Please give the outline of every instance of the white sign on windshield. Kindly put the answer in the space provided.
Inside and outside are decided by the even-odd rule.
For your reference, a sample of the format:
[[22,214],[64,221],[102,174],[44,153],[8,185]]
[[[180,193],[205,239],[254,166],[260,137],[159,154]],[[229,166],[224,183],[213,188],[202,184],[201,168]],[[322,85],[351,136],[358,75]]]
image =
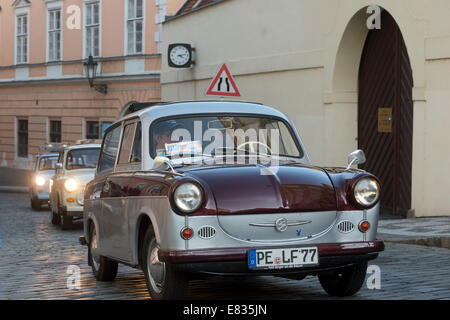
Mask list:
[[202,152],[202,145],[201,141],[186,141],[182,142],[168,144],[165,144],[166,152],[166,156],[170,156],[178,154],[201,154]]

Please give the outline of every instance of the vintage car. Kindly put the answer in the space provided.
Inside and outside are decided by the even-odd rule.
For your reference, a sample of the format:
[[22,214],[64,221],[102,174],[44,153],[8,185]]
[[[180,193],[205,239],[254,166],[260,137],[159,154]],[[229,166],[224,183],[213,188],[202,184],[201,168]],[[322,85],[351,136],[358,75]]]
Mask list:
[[94,178],[99,153],[101,145],[96,141],[85,140],[87,141],[79,141],[76,145],[67,147],[59,152],[55,175],[50,182],[50,198],[51,220],[52,224],[56,225],[60,225],[63,230],[71,227],[74,220],[83,218],[84,193],[85,185]]
[[48,204],[50,194],[49,189],[50,179],[54,176],[55,172],[55,166],[57,162],[58,157],[58,153],[45,153],[37,156],[34,168],[30,186],[29,191],[31,208],[35,210],[40,210],[42,204]]
[[308,275],[317,275],[325,291],[330,295],[343,296],[355,294],[364,282],[368,261],[375,258],[384,248],[383,242],[376,240],[380,191],[379,181],[372,174],[350,167],[365,161],[364,153],[359,149],[349,156],[349,166],[340,168],[323,168],[312,165],[292,121],[282,113],[267,106],[251,103],[223,101],[203,101],[162,104],[131,113],[116,122],[105,132],[95,178],[85,188],[84,233],[79,242],[88,245],[88,263],[98,281],[114,280],[119,262],[143,270],[150,295],[154,299],[168,299],[183,298],[189,279],[201,275],[272,275],[300,279]]

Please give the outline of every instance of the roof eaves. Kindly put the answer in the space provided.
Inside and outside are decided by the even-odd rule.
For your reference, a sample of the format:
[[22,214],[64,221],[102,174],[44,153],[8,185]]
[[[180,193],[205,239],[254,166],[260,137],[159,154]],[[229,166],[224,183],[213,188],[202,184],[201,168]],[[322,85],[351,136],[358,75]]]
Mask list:
[[185,16],[203,9],[223,2],[228,1],[229,0],[214,0],[211,2],[205,5],[201,6],[199,6],[188,11],[183,13],[183,11],[192,0],[187,0],[183,5],[177,12],[175,15],[171,16],[166,16],[166,20],[163,22],[165,23]]

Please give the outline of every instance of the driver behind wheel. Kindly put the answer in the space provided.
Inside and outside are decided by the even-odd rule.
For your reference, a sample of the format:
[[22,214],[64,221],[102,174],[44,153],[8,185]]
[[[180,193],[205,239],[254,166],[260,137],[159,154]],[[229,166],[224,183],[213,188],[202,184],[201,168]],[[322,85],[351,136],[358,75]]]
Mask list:
[[167,156],[166,145],[174,142],[171,138],[172,134],[174,130],[182,128],[183,126],[175,120],[168,120],[155,127],[154,133],[154,137],[156,146],[156,156]]

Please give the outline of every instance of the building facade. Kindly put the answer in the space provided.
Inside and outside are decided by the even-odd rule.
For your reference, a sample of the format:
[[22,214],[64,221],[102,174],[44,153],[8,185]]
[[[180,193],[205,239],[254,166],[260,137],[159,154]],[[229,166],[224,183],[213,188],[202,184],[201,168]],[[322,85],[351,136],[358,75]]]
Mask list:
[[[176,12],[182,4],[183,0],[0,0],[0,166],[5,167],[26,169],[30,167],[40,146],[55,142],[72,143],[80,139],[97,139],[102,137],[102,132],[133,102],[160,101],[160,84],[162,24],[166,17]],[[96,74],[91,87],[88,81],[85,65],[90,55],[97,64]]]
[[[450,24],[448,17],[450,2],[443,0],[380,0],[376,1],[356,0],[225,0],[199,1],[190,0],[178,14],[164,23],[163,34],[163,53],[161,81],[163,100],[185,100],[210,99],[205,93],[220,65],[226,62],[242,95],[237,99],[260,102],[277,108],[292,118],[299,130],[313,163],[319,165],[342,166],[347,165],[347,154],[361,147],[367,155],[367,163],[361,167],[381,177],[383,194],[382,203],[383,209],[405,216],[437,216],[450,215],[450,168],[446,162],[450,155],[448,136],[450,131]],[[190,69],[171,69],[166,62],[168,41],[172,43],[188,43],[195,47],[195,63]]]

